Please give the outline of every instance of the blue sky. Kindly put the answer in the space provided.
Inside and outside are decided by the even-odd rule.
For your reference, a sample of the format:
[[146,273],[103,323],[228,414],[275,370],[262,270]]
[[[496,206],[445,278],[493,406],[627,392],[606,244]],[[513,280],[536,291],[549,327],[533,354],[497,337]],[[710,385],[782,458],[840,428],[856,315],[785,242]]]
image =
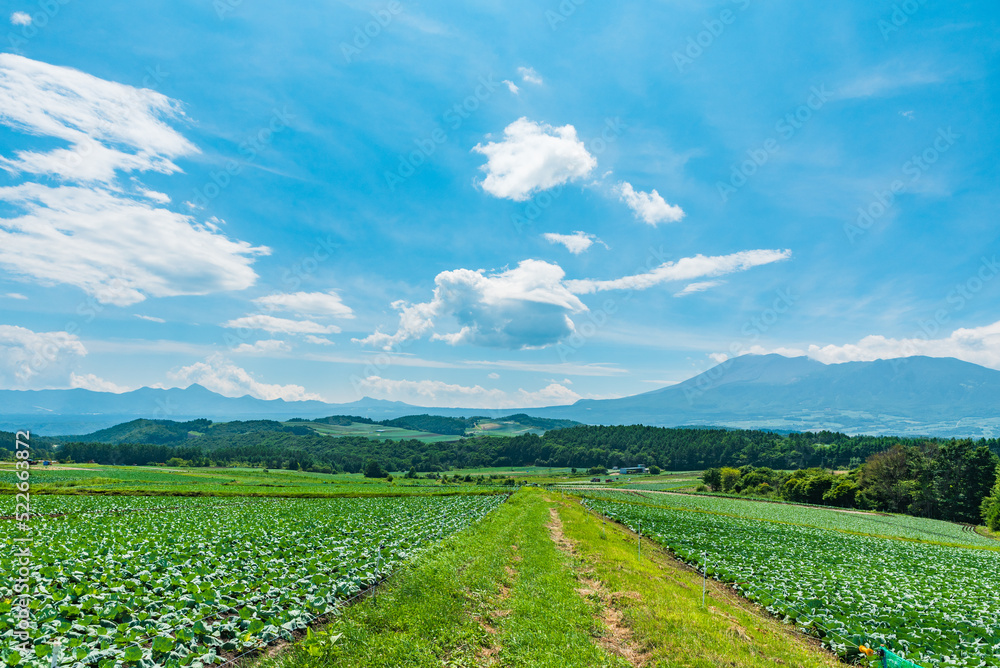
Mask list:
[[678,382],[734,355],[776,351],[831,363],[921,354],[956,357],[1000,369],[997,80],[999,8],[978,3],[844,2],[822,7],[789,2],[523,3],[305,2],[292,7],[246,0],[60,3],[6,2],[0,60],[0,385],[7,388],[83,387],[110,390],[200,383],[223,394],[352,401],[366,395],[418,404],[499,408],[568,403],[582,397],[623,396]]

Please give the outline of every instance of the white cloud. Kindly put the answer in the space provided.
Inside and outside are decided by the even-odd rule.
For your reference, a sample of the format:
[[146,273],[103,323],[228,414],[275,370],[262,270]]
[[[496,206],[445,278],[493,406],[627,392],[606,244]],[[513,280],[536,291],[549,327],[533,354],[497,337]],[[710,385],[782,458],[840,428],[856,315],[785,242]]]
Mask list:
[[[791,251],[751,250],[725,256],[707,257],[701,255],[663,264],[647,273],[610,280],[564,280],[565,273],[559,265],[537,260],[524,260],[515,268],[492,274],[464,269],[442,272],[435,279],[435,288],[432,301],[414,304],[398,301],[391,305],[400,312],[398,330],[392,335],[379,330],[367,337],[353,341],[391,351],[404,342],[421,337],[432,331],[431,340],[442,340],[452,345],[466,344],[513,349],[538,348],[554,344],[577,330],[570,315],[587,311],[587,306],[575,295],[610,290],[644,290],[665,282],[718,276],[785,259],[791,256]],[[457,326],[441,328],[441,320]]]
[[646,273],[609,280],[597,280],[587,279],[566,281],[567,288],[575,294],[585,294],[609,290],[643,290],[665,282],[720,276],[791,258],[791,250],[749,250],[723,256],[714,256],[708,257],[701,255],[681,259],[675,262],[666,262]]
[[80,388],[98,392],[108,392],[118,394],[131,391],[132,388],[121,386],[111,381],[99,377],[94,374],[79,375],[75,373],[70,373],[70,388]]
[[117,173],[153,171],[168,174],[180,171],[174,160],[200,151],[167,123],[184,119],[179,103],[159,93],[108,81],[68,68],[51,65],[11,54],[0,54],[0,124],[29,135],[57,139],[66,145],[45,151],[24,150],[0,157],[0,167],[12,175],[25,174],[76,184],[23,183],[0,189],[0,200],[17,212],[13,218],[0,218],[0,267],[45,285],[66,284],[78,287],[101,302],[123,306],[141,301],[148,296],[200,295],[222,290],[241,290],[253,284],[257,276],[250,266],[255,256],[269,253],[268,249],[229,239],[214,222],[198,223],[192,218],[155,206],[169,202],[167,195],[146,189],[133,177],[127,188],[118,182]]
[[517,95],[519,92],[519,88],[514,82],[504,79],[506,80],[502,80],[502,83],[506,84],[508,88],[511,93]]
[[728,354],[722,353],[711,353],[707,356],[711,359],[718,364],[726,362],[729,358]]
[[246,316],[225,322],[222,327],[238,329],[257,329],[273,333],[300,334],[325,334],[341,332],[340,328],[334,325],[324,325],[307,320],[301,321],[257,314]]
[[533,67],[522,67],[524,66],[518,68],[518,72],[521,76],[523,81],[529,83],[537,85],[543,85],[543,79]]
[[500,378],[500,374],[499,374],[495,372],[492,372],[488,374],[488,378],[492,380],[496,380]]
[[319,395],[307,392],[302,386],[292,384],[286,385],[267,384],[256,380],[249,372],[237,366],[220,354],[209,356],[204,362],[199,362],[168,373],[169,378],[183,387],[196,383],[214,392],[230,397],[239,397],[247,395],[266,400],[281,399],[288,401],[317,400],[323,401]]
[[355,317],[352,309],[343,303],[339,295],[333,291],[325,293],[321,292],[309,293],[305,292],[289,293],[280,293],[258,298],[253,301],[265,310],[284,310],[293,312],[303,317],[316,316],[326,316],[349,319]]
[[636,217],[648,224],[655,226],[660,223],[669,222],[679,222],[685,215],[681,207],[668,204],[664,199],[655,189],[648,193],[635,190],[631,184],[623,181],[616,186],[615,190],[619,195],[621,200],[635,213]]
[[558,127],[537,123],[522,117],[505,128],[503,141],[476,145],[472,150],[487,156],[488,162],[481,168],[487,175],[480,184],[485,191],[496,197],[522,201],[528,199],[534,192],[548,189],[587,176],[597,165],[597,159],[588,152],[572,124]]
[[0,388],[11,389],[23,389],[53,387],[65,387],[71,368],[88,352],[77,336],[64,331],[54,332],[37,332],[21,327],[0,324]]
[[253,354],[258,355],[289,351],[290,347],[286,342],[275,339],[258,340],[252,344],[246,343],[240,345],[233,349],[233,354]]
[[725,283],[725,281],[705,281],[703,282],[694,282],[687,285],[680,291],[674,293],[674,297],[681,297],[699,292],[701,292]]
[[137,318],[148,321],[159,323],[163,323],[167,322],[164,319],[157,317],[139,314],[132,314]]
[[570,253],[577,255],[586,251],[596,242],[603,244],[607,248],[606,244],[593,235],[581,231],[577,231],[570,235],[566,235],[555,233],[547,233],[543,234],[544,238],[551,243],[564,245]]
[[4,296],[7,298],[19,300],[27,300],[28,297],[20,293],[6,293]]
[[32,23],[32,18],[30,14],[22,11],[15,11],[10,16],[10,21],[12,25],[27,26]]
[[15,158],[0,157],[0,165],[9,171],[48,175],[81,181],[113,182],[116,171],[152,171],[171,173],[179,171],[174,158],[199,152],[195,146],[166,123],[164,119],[183,119],[183,114],[177,102],[157,92],[104,80],[70,68],[51,65],[12,54],[0,54],[0,118],[4,124],[30,134],[57,138],[68,142],[71,148],[57,148],[48,152],[18,151]]
[[331,346],[336,345],[334,341],[323,337],[319,337],[314,335],[305,335],[305,341],[312,344],[316,345]]
[[536,391],[520,389],[511,394],[499,389],[486,389],[479,385],[465,386],[430,380],[413,381],[388,379],[377,376],[369,376],[358,383],[358,389],[371,397],[431,407],[452,407],[494,409],[522,408],[570,404],[582,398],[577,393],[561,384],[553,383]]
[[460,329],[446,333],[435,333],[431,338],[452,344],[469,343],[485,346],[517,349],[550,345],[576,330],[568,314],[587,310],[586,306],[563,285],[564,271],[558,265],[536,260],[524,260],[514,269],[492,274],[464,269],[442,272],[436,277],[433,301],[411,305],[398,301],[392,306],[401,312],[398,331],[392,335],[377,331],[359,342],[388,350],[407,340],[420,337],[432,329],[436,318],[451,318]]
[[52,187],[32,183],[0,188],[0,200],[21,208],[25,212],[17,218],[0,218],[0,265],[13,274],[30,277],[44,285],[69,284],[80,288],[101,302],[124,306],[142,301],[148,296],[204,295],[212,292],[247,289],[258,277],[251,267],[254,256],[270,253],[268,249],[229,239],[212,223],[198,224],[190,217],[117,196],[106,190],[68,186]]
[[854,361],[872,361],[878,359],[889,359],[919,355],[933,357],[951,357],[995,369],[1000,369],[1000,321],[989,325],[973,328],[959,328],[942,338],[931,338],[922,333],[906,338],[892,338],[879,335],[866,336],[855,344],[817,346],[811,344],[805,352],[810,357],[826,364]]

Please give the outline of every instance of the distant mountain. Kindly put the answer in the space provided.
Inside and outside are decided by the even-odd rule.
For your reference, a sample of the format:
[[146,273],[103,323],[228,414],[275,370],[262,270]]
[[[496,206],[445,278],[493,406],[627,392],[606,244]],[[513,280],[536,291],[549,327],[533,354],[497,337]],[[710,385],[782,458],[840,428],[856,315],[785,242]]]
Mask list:
[[583,400],[567,407],[552,407],[534,413],[548,417],[565,417],[592,424],[622,424],[637,423],[662,426],[713,426],[802,431],[828,430],[849,433],[987,437],[1000,435],[1000,372],[956,359],[920,357],[827,365],[804,357],[789,358],[774,354],[761,356],[750,355],[734,358],[682,383],[638,395],[610,400]]
[[590,424],[642,424],[658,426],[711,426],[799,431],[831,430],[847,433],[990,437],[1000,435],[1000,372],[954,359],[921,357],[826,365],[804,357],[788,358],[778,355],[736,357],[684,382],[642,394],[612,400],[582,400],[568,406],[498,411],[478,409],[417,407],[408,404],[367,398],[344,404],[304,401],[262,400],[251,397],[227,398],[196,384],[184,389],[141,389],[119,395],[83,390],[0,391],[0,430],[14,431],[29,428],[44,434],[84,434],[140,418],[180,421],[208,418],[214,421],[311,419],[335,415],[352,415],[382,420],[425,414],[449,417],[485,416],[494,418],[519,412],[538,418],[567,419]]

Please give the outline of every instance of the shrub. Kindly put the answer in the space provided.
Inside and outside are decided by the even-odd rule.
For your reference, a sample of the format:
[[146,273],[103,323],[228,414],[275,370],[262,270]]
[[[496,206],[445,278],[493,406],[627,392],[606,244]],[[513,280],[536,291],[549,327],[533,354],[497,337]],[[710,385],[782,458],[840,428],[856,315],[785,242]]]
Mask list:
[[697,485],[696,492],[707,492],[710,490],[709,489],[706,485],[703,484],[698,486]]
[[649,474],[652,475],[658,475],[661,473],[661,469],[654,465],[649,467]]

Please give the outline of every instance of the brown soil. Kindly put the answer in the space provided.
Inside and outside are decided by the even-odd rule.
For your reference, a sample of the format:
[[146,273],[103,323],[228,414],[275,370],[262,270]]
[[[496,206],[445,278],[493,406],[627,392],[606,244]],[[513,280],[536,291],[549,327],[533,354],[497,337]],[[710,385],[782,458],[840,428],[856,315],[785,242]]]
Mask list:
[[[577,577],[581,585],[576,591],[581,597],[600,603],[600,610],[598,618],[606,632],[597,640],[598,644],[608,652],[624,658],[630,665],[639,667],[647,665],[648,656],[639,650],[634,643],[633,632],[628,626],[622,613],[623,599],[639,600],[640,596],[637,592],[609,592],[599,580],[586,576],[593,573],[592,569],[584,568],[577,571]],[[574,544],[564,535],[562,522],[555,508],[551,508],[549,528],[550,534],[558,549],[566,554],[573,556],[577,554]]]

